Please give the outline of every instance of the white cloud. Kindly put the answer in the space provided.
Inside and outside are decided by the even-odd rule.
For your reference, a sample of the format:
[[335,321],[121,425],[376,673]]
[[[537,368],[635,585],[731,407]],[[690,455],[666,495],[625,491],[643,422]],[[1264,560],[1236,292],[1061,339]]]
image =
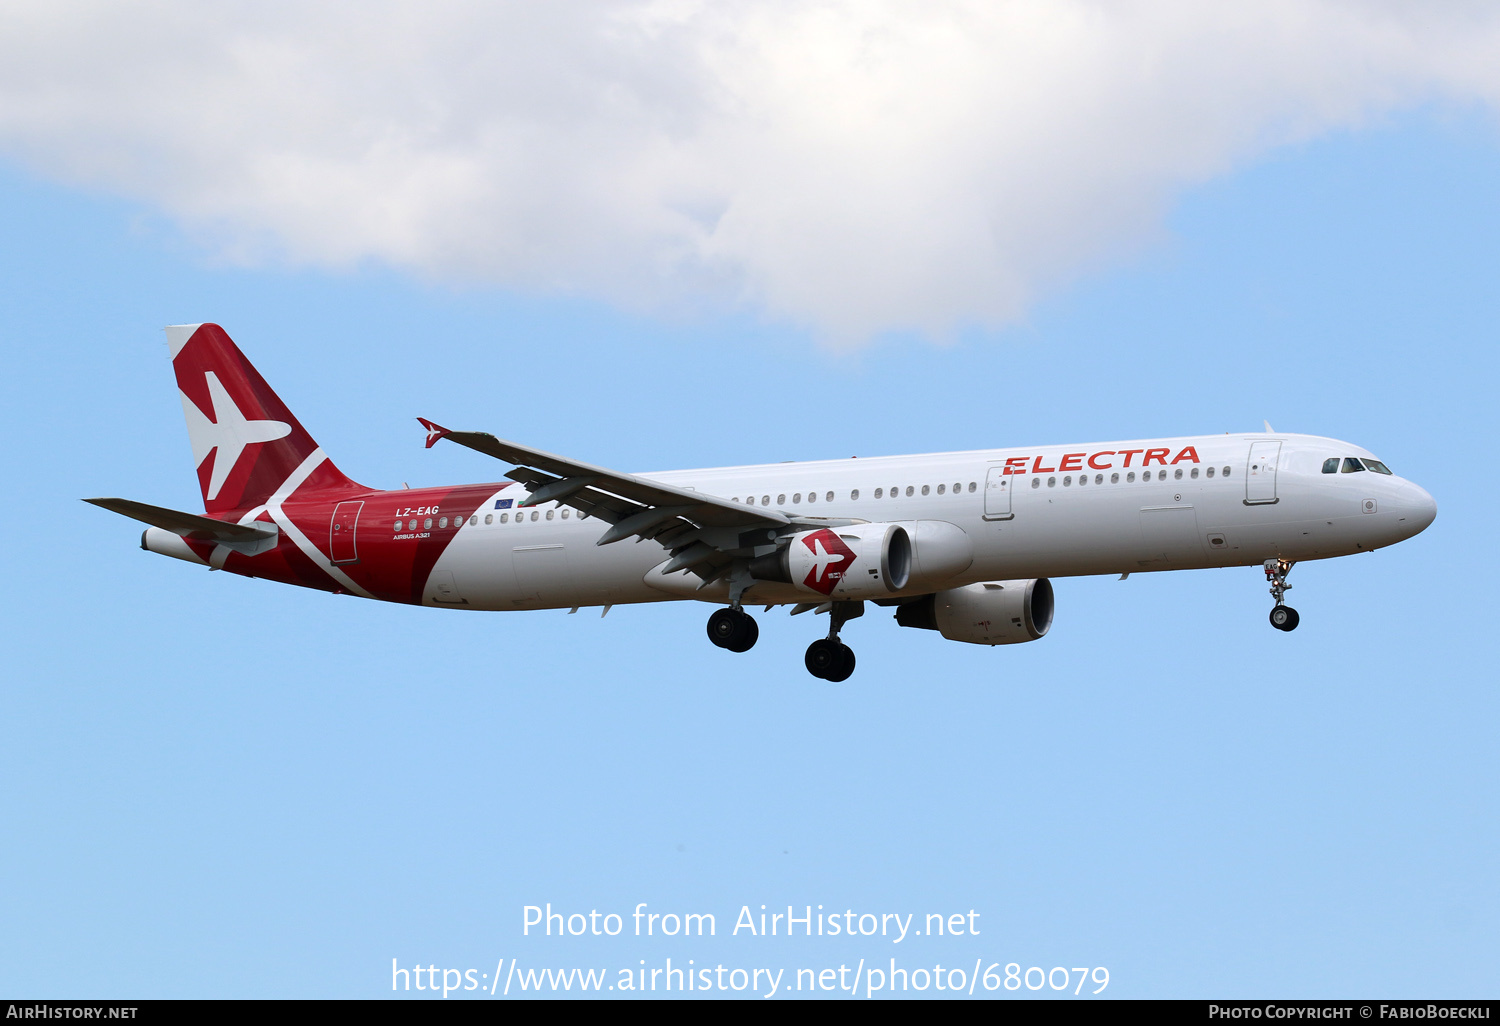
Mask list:
[[1173,192],[1281,145],[1420,101],[1500,102],[1500,10],[1490,3],[1405,3],[1344,0],[1108,0],[652,2],[267,4],[161,3],[0,5],[0,149],[55,178],[112,191],[156,205],[215,251],[237,258],[341,266],[372,259],[441,279],[587,294],[646,308],[739,302],[846,343],[905,327],[940,335],[963,323],[1005,324],[1042,290],[1152,239]]

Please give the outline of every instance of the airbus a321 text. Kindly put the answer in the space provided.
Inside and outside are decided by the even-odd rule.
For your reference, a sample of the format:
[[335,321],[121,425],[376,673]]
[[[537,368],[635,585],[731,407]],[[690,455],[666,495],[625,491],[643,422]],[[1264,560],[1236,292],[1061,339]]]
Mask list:
[[580,462],[478,432],[454,431],[423,419],[428,447],[447,439],[510,465],[503,482],[385,491],[360,486],[341,473],[219,326],[199,323],[166,328],[206,512],[195,515],[113,497],[86,500],[148,524],[140,543],[147,550],[234,573],[374,599],[468,610],[567,608],[685,599],[716,604],[706,629],[713,644],[737,653],[753,647],[759,632],[748,605],[829,613],[829,631],[807,648],[806,667],[816,677],[839,682],[852,674],[856,659],[839,634],[870,603],[894,608],[900,626],[934,630],[951,640],[990,646],[1032,641],[1047,634],[1054,614],[1051,577],[1262,565],[1274,600],[1270,623],[1284,632],[1296,629],[1299,615],[1282,601],[1294,562],[1365,552],[1409,538],[1434,521],[1435,500],[1358,446],[1329,438],[1277,433],[1218,435],[630,474]]

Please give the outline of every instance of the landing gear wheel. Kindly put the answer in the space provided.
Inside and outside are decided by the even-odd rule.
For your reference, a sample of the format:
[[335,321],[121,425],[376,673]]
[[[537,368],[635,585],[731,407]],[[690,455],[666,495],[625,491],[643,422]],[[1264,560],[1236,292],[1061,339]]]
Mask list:
[[758,626],[755,620],[743,611],[730,608],[715,610],[708,620],[707,629],[708,636],[712,643],[733,652],[746,652],[758,641]]
[[827,675],[825,679],[835,683],[844,681],[854,672],[856,661],[854,652],[847,646],[841,643],[837,646],[840,650],[841,664],[837,670]]
[[732,644],[726,646],[731,652],[742,653],[748,651],[756,644],[759,634],[758,623],[748,614],[740,613],[743,620],[743,630],[741,636]]
[[1299,623],[1300,617],[1296,610],[1288,606],[1278,604],[1271,612],[1269,617],[1271,625],[1277,629],[1287,632],[1295,630]]
[[813,676],[833,682],[840,682],[847,679],[853,672],[856,660],[853,651],[837,640],[825,638],[816,640],[808,647],[805,658],[805,664],[808,670]]

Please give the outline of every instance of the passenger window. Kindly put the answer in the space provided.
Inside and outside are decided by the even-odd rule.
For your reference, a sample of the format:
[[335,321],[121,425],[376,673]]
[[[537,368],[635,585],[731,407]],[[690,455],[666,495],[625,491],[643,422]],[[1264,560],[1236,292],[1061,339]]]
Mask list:
[[874,497],[877,499],[883,498],[883,488],[877,488],[874,493]]
[[1363,472],[1365,468],[1357,458],[1346,457],[1343,461],[1341,472],[1346,473]]
[[1174,469],[1174,479],[1180,480],[1183,476],[1183,471],[1181,467]]
[[1322,474],[1332,474],[1337,472],[1339,468],[1340,460],[1337,456],[1326,459],[1323,463],[1322,468]]
[[807,496],[807,501],[810,503],[815,503],[817,500],[817,494],[814,492],[809,492]]
[[551,521],[554,517],[554,510],[548,509],[545,514],[545,519]]
[[972,493],[976,491],[976,483],[971,481],[968,486],[968,492]]
[[448,524],[448,517],[444,517],[440,518],[439,525],[440,528],[447,528]]
[[1190,477],[1196,480],[1199,476],[1199,468],[1195,466],[1191,470]]
[[493,524],[493,514],[486,514],[485,519],[485,524],[488,526]]
[[921,488],[921,493],[924,497],[930,494],[930,486],[924,484]]
[[1079,475],[1078,482],[1080,486],[1086,485],[1088,482],[1088,475]]
[[946,484],[939,484],[937,487],[937,494],[941,495],[945,494],[946,488]]
[[1221,472],[1224,477],[1229,477],[1231,473],[1231,468],[1228,466],[1223,467]]
[[1103,474],[1096,474],[1094,480],[1095,485],[1099,485],[1103,483]]
[[830,502],[834,501],[835,497],[835,493],[832,491],[828,491],[825,496],[825,501]]
[[914,494],[914,486],[906,486],[905,493],[907,497],[912,497]]
[[1209,479],[1215,476],[1215,468],[1211,466],[1206,469],[1206,475]]
[[777,495],[777,506],[786,505],[786,495],[783,493]]
[[1134,471],[1130,471],[1127,475],[1126,479],[1127,483],[1133,483],[1136,479],[1136,475]]
[[1119,483],[1120,477],[1119,473],[1111,473],[1111,484]]
[[398,532],[402,529],[404,521],[400,520],[397,520],[394,526],[394,530]]
[[412,519],[409,521],[408,528],[409,531],[415,531],[417,528],[417,519]]
[[533,510],[530,514],[530,520],[535,523],[538,519],[539,515],[538,511]]
[[763,506],[770,506],[770,495],[766,495],[762,497],[761,504]]
[[851,500],[858,500],[860,495],[858,488],[851,491],[850,496]]
[[1072,482],[1072,477],[1069,475],[1064,477],[1063,482],[1064,487],[1071,486]]
[[1055,487],[1057,479],[1054,477],[1048,477],[1047,484],[1049,488]]
[[1034,476],[1031,481],[1031,488],[1036,489],[1040,487],[1040,479]]
[[509,519],[509,514],[502,513],[500,517],[500,523],[507,523]]
[[424,530],[431,530],[433,523],[432,518],[429,517],[424,520],[423,526]]
[[794,504],[800,504],[802,499],[802,493],[794,493],[792,500]]

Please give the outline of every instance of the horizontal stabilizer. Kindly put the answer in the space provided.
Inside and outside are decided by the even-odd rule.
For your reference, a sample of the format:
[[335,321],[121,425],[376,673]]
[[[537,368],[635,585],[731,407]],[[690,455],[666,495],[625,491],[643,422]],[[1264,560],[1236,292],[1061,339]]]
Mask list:
[[275,539],[279,529],[273,524],[238,524],[119,498],[90,498],[83,500],[90,503],[194,541],[213,542],[229,545],[247,545]]

